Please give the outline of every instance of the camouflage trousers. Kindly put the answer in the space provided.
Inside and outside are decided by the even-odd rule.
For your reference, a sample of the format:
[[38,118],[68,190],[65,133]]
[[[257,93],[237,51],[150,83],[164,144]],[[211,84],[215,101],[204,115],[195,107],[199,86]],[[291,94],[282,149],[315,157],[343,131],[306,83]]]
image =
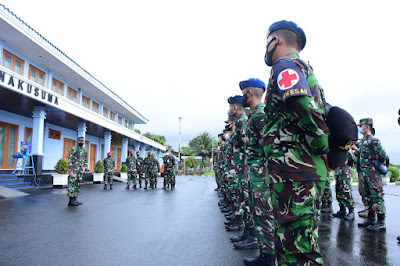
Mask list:
[[271,204],[271,193],[270,188],[265,186],[263,182],[255,182],[250,184],[251,192],[251,196],[249,201],[249,205],[251,206],[252,215],[251,215],[258,238],[260,250],[261,253],[270,254],[275,254],[275,247],[274,243],[275,237],[275,221],[273,212],[273,208]]
[[104,184],[107,185],[109,183],[111,186],[113,183],[113,173],[111,170],[110,172],[104,173]]
[[135,187],[136,185],[136,178],[137,174],[136,171],[128,171],[127,174],[127,185],[130,186],[131,181]]
[[366,193],[365,195],[364,184],[364,176],[360,171],[358,174],[358,190],[360,195],[362,199],[363,204],[366,210],[367,208],[368,210],[368,206],[369,198],[368,200]]
[[254,224],[252,216],[251,196],[251,192],[249,183],[247,181],[243,180],[242,181],[238,183],[240,184],[238,189],[237,192],[238,197],[237,198],[238,202],[235,202],[235,209],[237,209],[237,211],[235,211],[235,215],[243,215],[244,222],[247,228],[251,229],[254,228]]
[[143,175],[141,171],[139,171],[137,172],[138,182],[141,188],[142,183]]
[[68,176],[68,196],[71,197],[78,197],[79,191],[80,191],[80,187],[79,183],[82,182],[83,173],[78,172],[74,172],[74,177]]
[[237,194],[237,189],[239,185],[237,178],[235,176],[235,170],[233,169],[231,170],[229,170],[226,176],[227,182],[227,189],[228,199],[233,203],[236,201],[237,197],[236,192]]
[[386,209],[384,201],[383,185],[382,181],[382,177],[375,171],[370,171],[369,173],[361,172],[363,180],[363,194],[365,195],[365,199],[368,204],[368,210],[376,212],[379,214],[386,214]]
[[147,185],[149,181],[151,187],[153,185],[156,186],[157,184],[157,173],[148,173],[146,174],[145,185]]
[[289,182],[271,184],[271,199],[276,225],[275,250],[279,265],[323,265],[323,258],[318,243],[318,230],[317,221],[320,203],[325,184],[325,180],[323,181]]
[[352,194],[351,177],[351,170],[349,174],[345,172],[341,172],[340,174],[335,174],[335,178],[336,182],[335,186],[336,198],[338,202],[340,207],[346,207],[349,209],[354,209],[354,205],[355,205]]
[[165,185],[168,185],[175,186],[175,173],[172,171],[168,171],[164,172],[164,179]]
[[325,185],[325,190],[324,188],[322,199],[321,198],[322,204],[324,204],[331,205],[333,201],[331,188],[331,184],[329,175],[329,171],[328,174]]

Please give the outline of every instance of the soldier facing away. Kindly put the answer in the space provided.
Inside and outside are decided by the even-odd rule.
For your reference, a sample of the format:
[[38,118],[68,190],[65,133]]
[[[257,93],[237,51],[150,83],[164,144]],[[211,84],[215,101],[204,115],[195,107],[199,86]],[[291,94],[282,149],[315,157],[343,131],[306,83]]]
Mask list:
[[134,151],[132,150],[130,150],[129,155],[126,160],[126,164],[128,169],[127,176],[127,185],[126,189],[128,189],[130,188],[130,184],[132,181],[133,185],[132,188],[136,189],[136,181],[137,171],[138,167],[137,160],[134,155]]
[[84,146],[84,137],[78,137],[78,146],[72,147],[69,153],[68,166],[69,171],[68,182],[68,191],[69,201],[68,206],[77,206],[83,204],[77,200],[79,193],[80,189],[79,185],[82,181],[83,174],[88,165],[87,164],[87,150]]
[[112,189],[113,179],[113,169],[115,166],[115,161],[113,157],[112,156],[111,152],[109,152],[108,151],[107,156],[103,161],[104,167],[104,189],[107,189],[107,185],[109,182],[110,186],[110,189]]
[[172,191],[175,187],[175,164],[176,166],[175,160],[171,153],[169,149],[168,148],[167,153],[163,158],[164,166],[164,182],[163,189],[165,189],[170,185]]
[[150,188],[154,189],[157,185],[157,180],[158,164],[157,160],[154,158],[154,154],[150,153],[148,153],[148,155],[144,161],[145,175],[146,175],[145,184],[145,189],[147,189],[148,182],[150,182]]

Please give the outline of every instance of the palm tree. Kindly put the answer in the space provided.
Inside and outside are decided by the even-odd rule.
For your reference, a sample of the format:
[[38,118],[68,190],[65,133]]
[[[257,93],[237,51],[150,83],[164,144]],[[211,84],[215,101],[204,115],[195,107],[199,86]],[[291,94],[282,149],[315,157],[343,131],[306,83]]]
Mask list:
[[204,167],[204,159],[205,157],[208,161],[209,160],[212,150],[212,142],[213,140],[210,134],[206,132],[202,132],[204,133],[201,133],[196,137],[190,141],[189,142],[189,147],[191,148],[193,155],[200,156],[202,157],[201,166]]

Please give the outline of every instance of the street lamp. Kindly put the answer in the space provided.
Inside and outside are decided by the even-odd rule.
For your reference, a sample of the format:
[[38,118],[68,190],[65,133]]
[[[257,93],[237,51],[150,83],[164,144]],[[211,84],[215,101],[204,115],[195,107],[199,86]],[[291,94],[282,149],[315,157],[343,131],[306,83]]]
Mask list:
[[180,158],[181,158],[180,154],[181,156],[181,131],[182,117],[180,117],[178,118],[179,128],[179,137],[178,152],[178,160],[181,161]]

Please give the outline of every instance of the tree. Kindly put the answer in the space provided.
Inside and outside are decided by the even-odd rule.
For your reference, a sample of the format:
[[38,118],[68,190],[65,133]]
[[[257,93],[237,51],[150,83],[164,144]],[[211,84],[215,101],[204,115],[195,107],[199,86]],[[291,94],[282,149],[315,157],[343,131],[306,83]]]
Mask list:
[[134,129],[134,133],[135,132],[139,134],[141,134],[141,131],[138,129]]
[[153,134],[149,132],[147,132],[142,135],[152,140],[165,146],[166,144],[166,140],[165,136]]
[[193,155],[202,157],[201,165],[203,168],[204,164],[204,159],[209,160],[211,156],[213,139],[212,138],[210,134],[206,132],[203,132],[193,139],[189,141],[189,147],[191,148]]
[[181,150],[182,148],[181,152],[182,156],[191,156],[193,152],[192,151],[190,147],[182,147]]
[[188,157],[185,161],[185,167],[188,168],[192,168],[196,166],[196,160],[192,157]]

